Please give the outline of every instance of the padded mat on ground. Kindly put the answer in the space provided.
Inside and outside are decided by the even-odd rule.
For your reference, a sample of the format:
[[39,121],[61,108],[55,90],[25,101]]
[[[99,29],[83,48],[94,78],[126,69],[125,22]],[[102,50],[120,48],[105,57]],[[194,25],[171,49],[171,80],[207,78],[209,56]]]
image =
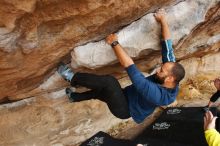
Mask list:
[[116,139],[105,133],[100,131],[101,132],[99,132],[80,145],[81,146],[135,146],[135,143],[129,140],[126,140]]
[[[141,134],[136,137],[133,141],[127,140],[116,139],[103,132],[99,132],[83,143],[79,146],[135,146],[139,143],[144,144],[144,146],[207,146],[207,144],[204,136],[203,123],[204,111],[202,107],[182,107],[178,108],[167,108],[161,115],[157,120],[144,130]],[[213,115],[217,115],[217,108],[211,108]],[[220,129],[216,129],[219,131]]]
[[[177,146],[181,144],[187,146],[207,146],[207,144],[204,135],[203,122],[204,112],[202,107],[183,107],[179,108],[167,108],[162,114],[154,123],[144,130],[144,132],[137,137],[136,136],[135,141],[140,143],[147,144],[149,144],[146,146],[170,146],[169,142],[170,143],[176,143]],[[215,107],[210,109],[212,111],[213,115],[217,115],[217,111]],[[164,141],[164,144],[159,144],[159,141]]]

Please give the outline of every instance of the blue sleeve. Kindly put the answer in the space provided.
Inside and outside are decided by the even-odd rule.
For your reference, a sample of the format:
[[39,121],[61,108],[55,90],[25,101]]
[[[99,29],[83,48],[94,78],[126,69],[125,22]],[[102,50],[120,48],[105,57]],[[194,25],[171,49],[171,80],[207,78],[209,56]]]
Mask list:
[[167,92],[158,86],[161,86],[145,78],[143,74],[138,70],[134,64],[132,65],[130,65],[126,70],[133,84],[133,85],[139,94],[143,96],[141,97],[144,97],[144,100],[146,100],[151,103],[155,105],[166,105],[170,104],[171,100],[170,102],[171,97],[170,99],[169,95],[166,93]]
[[172,45],[172,40],[170,39],[168,40],[166,40],[162,41],[161,46],[162,44],[162,61],[163,63],[170,62],[175,62],[176,61]]

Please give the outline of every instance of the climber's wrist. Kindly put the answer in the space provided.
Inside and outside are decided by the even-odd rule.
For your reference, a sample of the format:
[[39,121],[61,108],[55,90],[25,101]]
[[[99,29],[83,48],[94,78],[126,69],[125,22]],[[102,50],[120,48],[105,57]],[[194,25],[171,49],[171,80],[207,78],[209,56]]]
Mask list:
[[113,48],[118,45],[119,45],[119,42],[116,40],[111,43],[111,47]]

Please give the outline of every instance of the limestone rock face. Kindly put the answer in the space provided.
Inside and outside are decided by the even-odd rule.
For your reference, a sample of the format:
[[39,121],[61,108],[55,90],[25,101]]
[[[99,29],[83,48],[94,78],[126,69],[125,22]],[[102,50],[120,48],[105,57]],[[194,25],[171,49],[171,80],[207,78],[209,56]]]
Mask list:
[[[173,41],[174,45],[179,45],[179,47],[184,49],[177,49],[176,51],[179,56],[176,57],[181,57],[197,52],[201,50],[201,46],[207,45],[211,46],[216,43],[220,41],[219,30],[219,20],[212,20],[215,18],[217,19],[219,16],[213,18],[213,16],[207,16],[207,12],[211,7],[216,6],[218,1],[214,0],[196,0],[192,1],[187,1],[181,2],[173,6],[167,7],[167,17],[171,31]],[[160,29],[159,25],[154,18],[153,13],[149,13],[137,21],[119,31],[118,34],[120,44],[125,48],[129,55],[133,57],[137,57],[143,55],[147,55],[153,51],[151,50],[160,50]],[[83,66],[89,68],[95,68],[107,65],[116,61],[116,57],[111,47],[103,40],[95,43],[89,43],[83,46],[76,47],[72,53],[72,67]],[[205,21],[209,21],[205,23],[211,23],[212,26],[204,28],[209,30],[212,29],[212,31],[203,30],[202,31],[200,27],[195,30],[199,32],[199,36],[195,33],[192,37],[188,37],[194,28]],[[186,44],[179,44],[181,39],[186,38]],[[187,55],[186,52],[190,52]],[[187,44],[188,46],[184,46]],[[209,18],[204,17],[206,16]],[[215,13],[216,16],[216,10]]]
[[[165,8],[167,12],[168,20],[171,31],[177,60],[186,68],[186,77],[181,84],[181,89],[178,98],[178,105],[183,106],[202,106],[206,105],[211,94],[215,92],[212,80],[217,77],[220,77],[220,66],[219,62],[220,54],[220,0],[146,0],[134,0],[130,1],[120,0],[43,0],[0,0],[0,103],[0,145],[8,146],[33,145],[42,146],[46,145],[59,146],[71,145],[75,146],[99,131],[107,131],[113,126],[121,122],[125,123],[125,121],[115,118],[110,112],[106,104],[96,100],[86,101],[78,103],[68,103],[64,90],[64,88],[71,86],[61,78],[56,71],[56,67],[60,61],[69,62],[74,70],[102,74],[106,73],[114,75],[119,79],[122,87],[129,85],[131,83],[124,70],[120,67],[112,50],[104,41],[105,36],[115,31],[119,37],[119,41],[126,50],[134,59],[138,67],[143,73],[147,74],[161,63],[160,46],[160,27],[153,17],[153,13],[158,8]],[[76,91],[81,92],[87,90],[83,88],[77,88]],[[13,103],[1,103],[5,101],[9,101]],[[133,120],[128,119],[129,123]]]
[[[61,146],[66,145],[72,145],[74,146],[88,138],[92,135],[99,131],[106,129],[110,129],[114,125],[122,121],[122,120],[116,118],[111,114],[106,105],[96,101],[91,101],[78,103],[68,103],[67,98],[65,98],[63,89],[62,91],[38,97],[31,98],[12,104],[8,105],[0,106],[0,113],[1,117],[0,124],[0,131],[1,129],[0,140],[1,140],[0,145],[9,146],[20,146],[24,145],[31,146],[35,145],[39,146],[52,145],[57,145]],[[102,112],[99,110],[102,109]]]
[[91,0],[87,1],[83,0],[75,0],[71,1],[55,0],[57,1],[49,0],[40,1],[34,0],[23,0],[22,2],[15,0],[11,1],[1,0],[0,17],[1,15],[0,26],[0,77],[0,99],[7,98],[13,101],[15,96],[28,91],[36,87],[46,79],[61,60],[68,57],[69,52],[75,47],[91,41],[96,41],[101,39],[111,32],[116,31],[122,26],[126,25],[139,18],[145,14],[156,9],[164,5],[171,4],[172,0],[147,1],[139,0],[130,1],[118,0],[120,1],[112,0],[108,1],[104,0]]

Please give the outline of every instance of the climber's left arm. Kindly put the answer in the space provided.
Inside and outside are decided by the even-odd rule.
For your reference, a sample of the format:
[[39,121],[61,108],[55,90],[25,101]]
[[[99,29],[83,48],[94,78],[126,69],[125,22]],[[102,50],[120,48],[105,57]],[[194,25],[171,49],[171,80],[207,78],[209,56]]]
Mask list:
[[161,24],[162,38],[163,42],[162,40],[162,59],[163,63],[168,62],[174,62],[176,61],[175,56],[173,50],[172,44],[171,35],[169,28],[168,22],[167,22],[165,10],[161,9],[157,11],[154,16],[155,16],[155,19]]

